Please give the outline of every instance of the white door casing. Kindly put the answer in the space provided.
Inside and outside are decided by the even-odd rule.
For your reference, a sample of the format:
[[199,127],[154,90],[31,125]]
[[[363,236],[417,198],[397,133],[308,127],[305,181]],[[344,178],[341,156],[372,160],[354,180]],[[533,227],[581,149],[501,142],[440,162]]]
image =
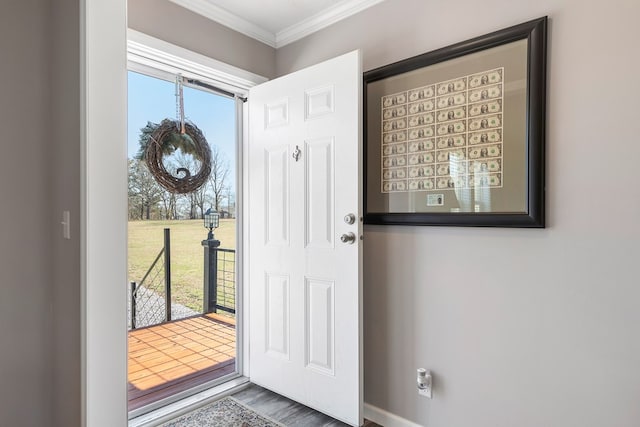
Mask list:
[[[360,51],[355,51],[252,88],[249,97],[249,220],[249,299],[250,323],[249,358],[251,381],[352,425],[360,425],[362,421],[362,260],[361,133],[361,95],[362,79]],[[350,233],[356,237],[353,243],[341,241],[341,236]],[[355,215],[355,222],[349,225],[345,220],[347,214]]]

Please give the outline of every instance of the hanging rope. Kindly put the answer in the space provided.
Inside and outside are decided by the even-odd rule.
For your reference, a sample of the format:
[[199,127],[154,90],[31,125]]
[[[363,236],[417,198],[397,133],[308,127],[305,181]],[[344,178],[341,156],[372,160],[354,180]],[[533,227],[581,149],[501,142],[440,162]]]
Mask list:
[[183,83],[184,79],[179,73],[176,77],[176,116],[180,123],[180,130],[181,134],[185,134],[185,121],[184,102]]

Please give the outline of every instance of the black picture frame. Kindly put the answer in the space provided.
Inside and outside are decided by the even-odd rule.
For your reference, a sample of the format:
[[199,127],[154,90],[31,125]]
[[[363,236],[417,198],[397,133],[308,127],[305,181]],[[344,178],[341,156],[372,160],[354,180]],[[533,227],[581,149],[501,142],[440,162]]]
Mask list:
[[[363,76],[364,196],[364,224],[397,225],[464,226],[540,228],[545,227],[545,129],[547,16],[540,18],[365,72]],[[383,109],[385,98],[393,97],[372,86],[383,87],[387,81],[395,81],[408,73],[423,69],[428,73],[446,61],[455,60],[463,65],[466,56],[518,42],[526,44],[526,51],[523,47],[522,70],[526,69],[526,90],[522,90],[522,106],[517,108],[524,113],[524,119],[517,118],[521,122],[518,141],[509,141],[500,133],[500,154],[512,142],[522,145],[521,162],[511,162],[511,167],[520,173],[522,185],[517,187],[522,190],[522,209],[518,211],[478,211],[478,204],[473,211],[460,211],[418,211],[407,202],[407,211],[389,211],[384,208],[369,207],[368,202],[374,196],[381,200],[391,195],[384,193],[386,173],[384,169],[383,137],[387,136],[382,129],[383,119],[387,117]],[[437,95],[443,80],[439,82],[424,82],[433,87],[433,103],[437,106],[440,101]],[[466,125],[467,153],[471,154],[471,144],[470,118]],[[471,100],[471,78],[476,76],[464,76],[464,84],[469,83],[465,97]],[[468,159],[465,185],[469,187],[472,180],[471,165]],[[497,180],[501,185],[505,178],[505,162],[499,160],[501,174]],[[404,191],[411,197],[429,194],[428,190]],[[504,123],[508,117],[507,102],[504,101]],[[379,156],[374,165],[369,157]],[[408,158],[406,177],[410,175]],[[410,96],[403,101],[408,106]],[[470,107],[468,99],[464,112]],[[402,149],[410,153],[411,147]],[[437,152],[434,145],[434,159]],[[437,123],[434,127],[437,136]],[[440,113],[434,112],[434,118]],[[508,69],[504,68],[506,77]]]

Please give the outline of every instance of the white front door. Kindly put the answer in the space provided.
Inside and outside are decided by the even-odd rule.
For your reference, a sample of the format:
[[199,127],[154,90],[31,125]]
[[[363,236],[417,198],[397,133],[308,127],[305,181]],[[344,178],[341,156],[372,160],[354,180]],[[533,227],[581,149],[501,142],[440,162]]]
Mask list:
[[360,425],[362,421],[362,272],[361,173],[361,63],[359,50],[252,88],[249,97],[249,319],[249,357],[250,377],[253,382],[352,425]]

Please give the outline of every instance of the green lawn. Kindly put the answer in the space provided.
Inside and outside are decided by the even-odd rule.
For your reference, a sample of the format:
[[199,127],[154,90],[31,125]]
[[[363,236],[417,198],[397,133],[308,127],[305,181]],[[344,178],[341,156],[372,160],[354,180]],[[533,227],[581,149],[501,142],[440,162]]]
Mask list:
[[[129,281],[140,282],[163,246],[163,230],[168,227],[171,231],[172,301],[189,307],[195,310],[202,310],[204,249],[200,242],[206,238],[208,230],[204,228],[202,220],[180,220],[178,221],[130,221],[128,225],[128,269]],[[219,228],[214,230],[216,239],[221,241],[221,248],[236,249],[236,234],[235,219],[221,219]]]

